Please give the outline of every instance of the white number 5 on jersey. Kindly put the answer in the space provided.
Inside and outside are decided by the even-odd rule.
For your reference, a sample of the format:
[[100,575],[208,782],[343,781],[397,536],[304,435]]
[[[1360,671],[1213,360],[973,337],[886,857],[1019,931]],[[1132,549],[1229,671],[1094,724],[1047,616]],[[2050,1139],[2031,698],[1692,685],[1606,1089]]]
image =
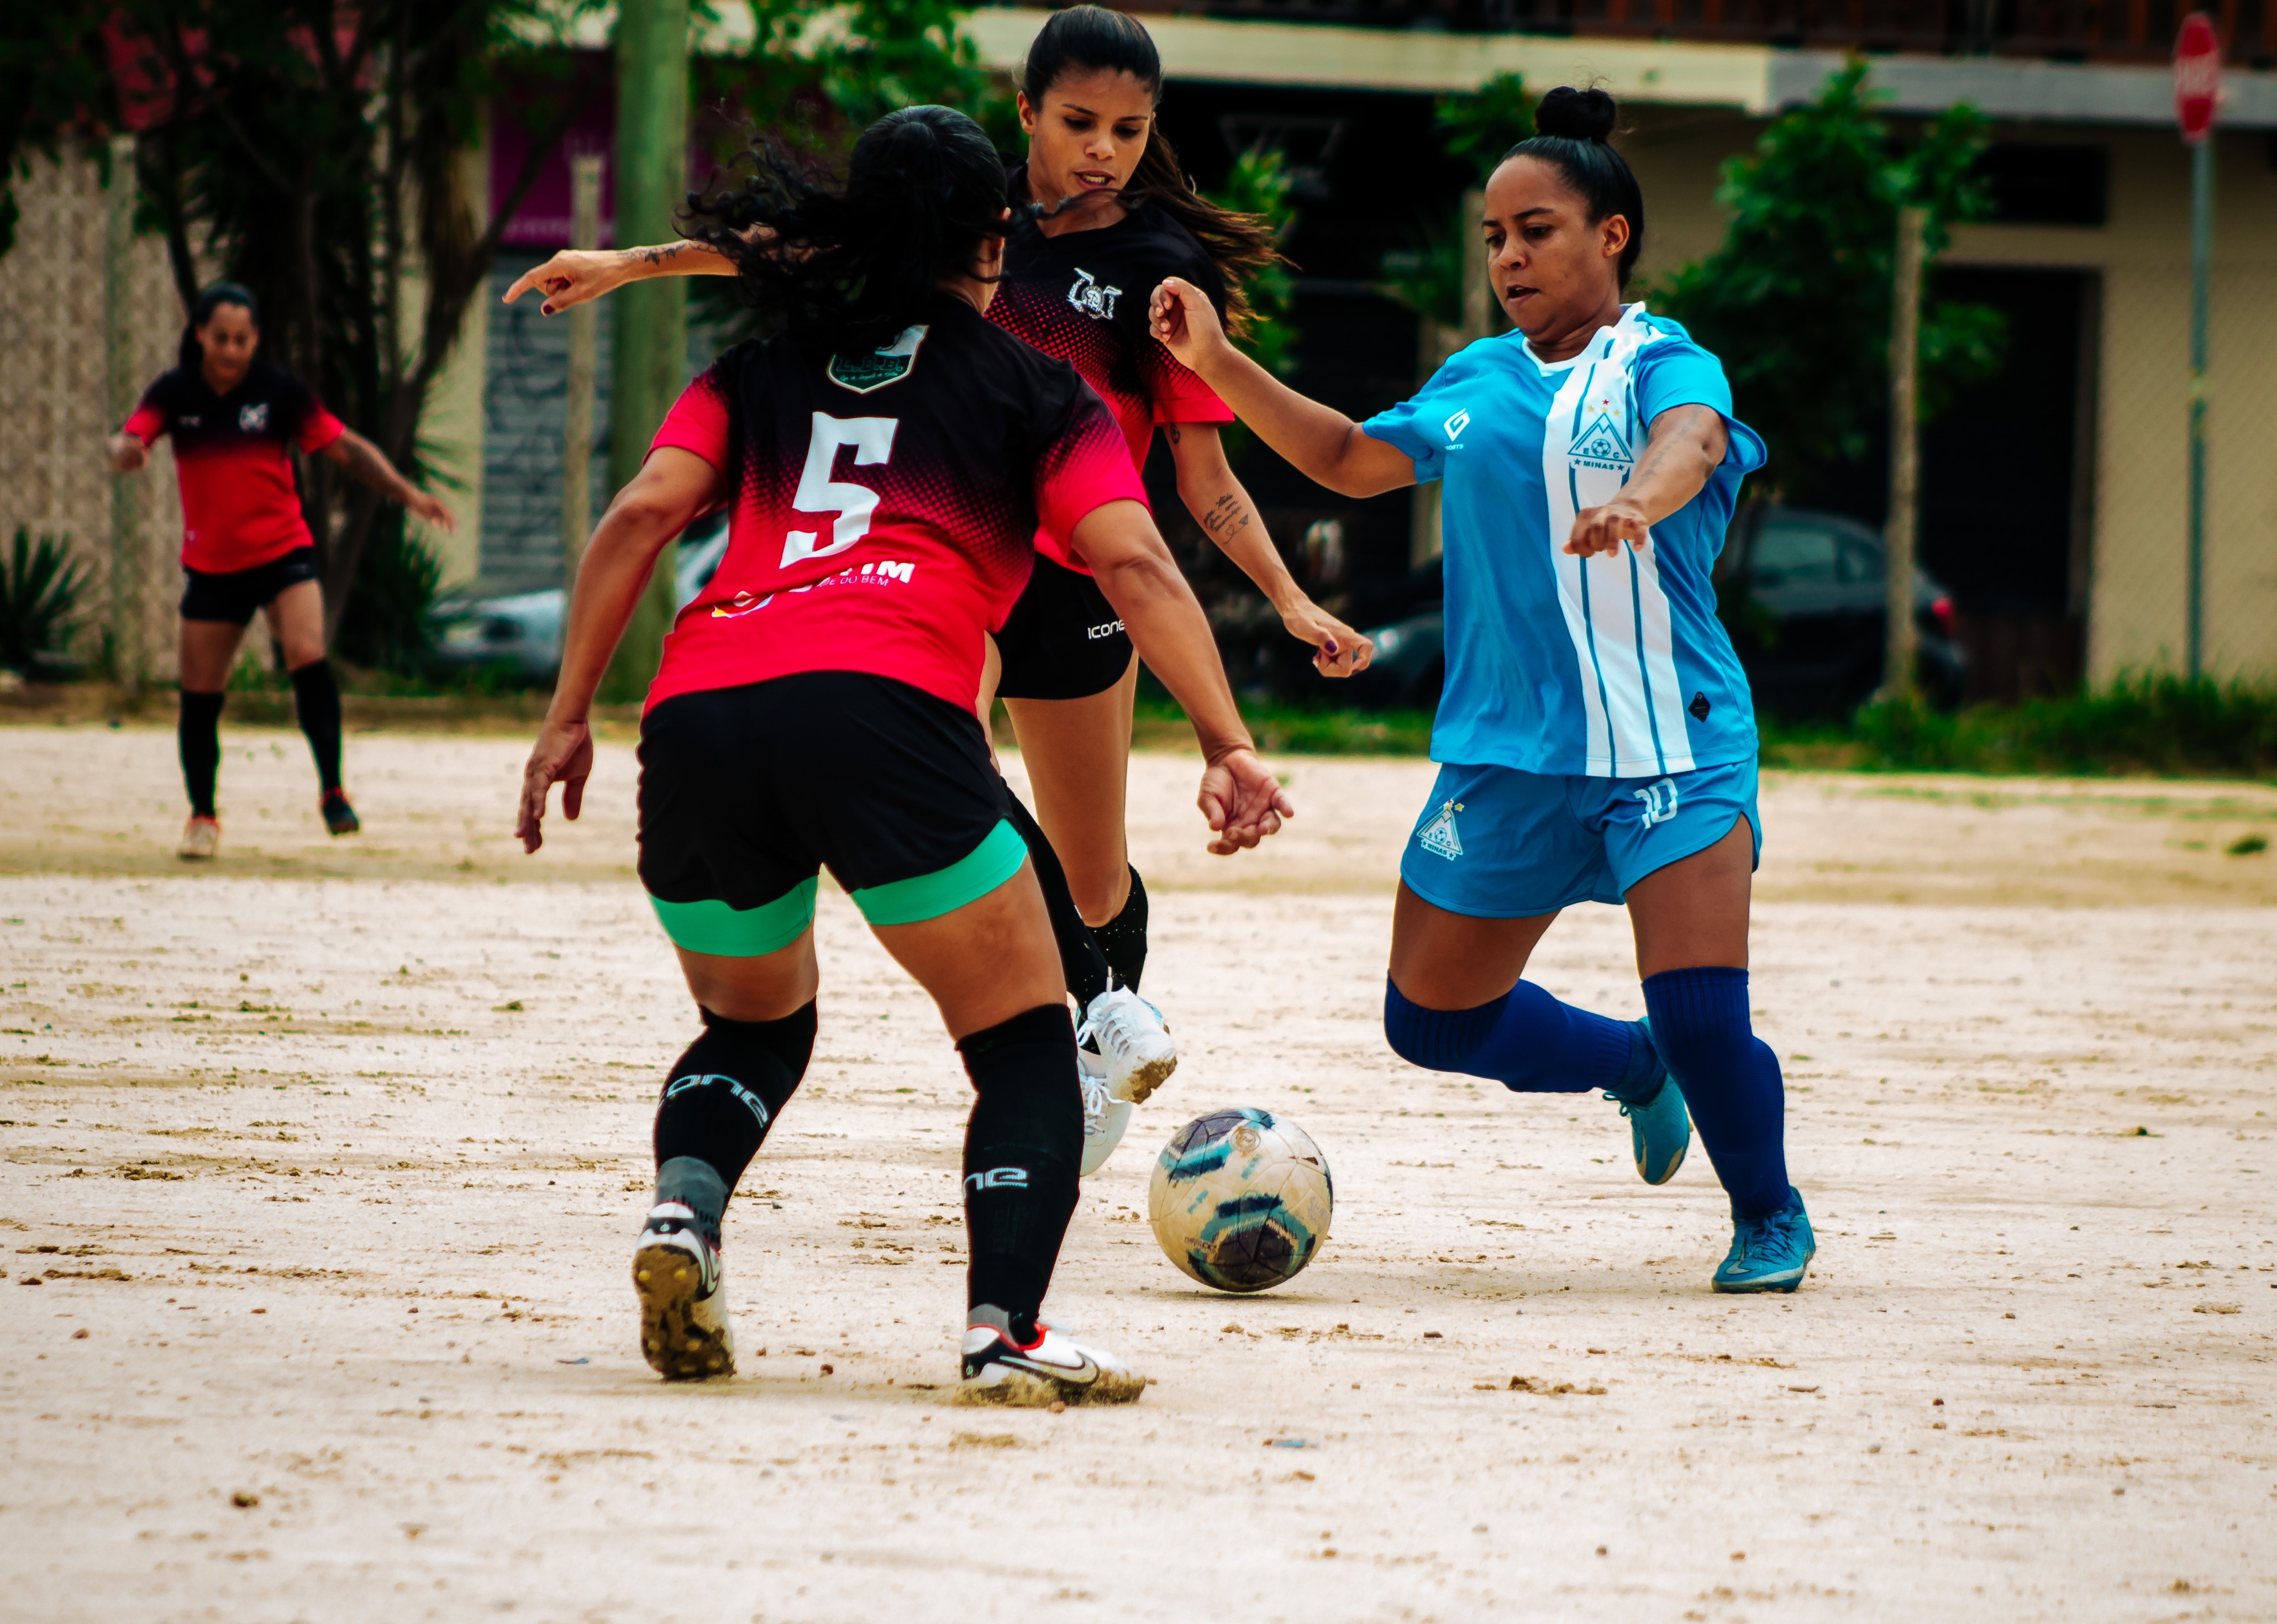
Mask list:
[[811,439],[793,506],[803,513],[836,513],[830,544],[818,546],[819,531],[788,531],[780,565],[785,568],[803,559],[826,556],[848,550],[868,531],[880,498],[868,487],[832,478],[838,452],[846,446],[855,447],[855,465],[885,465],[889,460],[899,420],[888,417],[836,418],[817,411],[812,414]]

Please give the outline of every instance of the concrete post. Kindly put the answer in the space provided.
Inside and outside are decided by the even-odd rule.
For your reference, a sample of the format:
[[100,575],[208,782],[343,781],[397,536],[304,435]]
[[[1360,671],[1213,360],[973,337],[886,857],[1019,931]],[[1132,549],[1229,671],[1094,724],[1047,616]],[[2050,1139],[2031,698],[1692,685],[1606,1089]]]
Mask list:
[[[689,0],[621,0],[616,36],[617,144],[614,240],[622,247],[672,238],[673,217],[686,191],[689,118]],[[676,277],[635,284],[614,294],[610,461],[610,485],[620,490],[638,473],[653,435],[682,385],[686,347],[686,282]],[[616,703],[639,698],[655,673],[673,613],[674,546],[665,548],[602,684],[602,698]]]
[[[122,133],[110,142],[110,175],[105,194],[104,309],[109,430],[115,430],[134,407],[141,379],[136,376],[133,290],[133,212],[136,191],[134,137]],[[143,560],[140,535],[140,477],[114,476],[110,481],[110,504],[108,571],[108,610],[110,673],[123,703],[133,702],[142,677],[141,595]]]
[[1915,692],[1918,637],[1914,607],[1917,516],[1918,428],[1916,407],[1920,309],[1927,214],[1920,206],[1905,206],[1899,210],[1893,272],[1893,294],[1890,349],[1890,491],[1885,535],[1887,574],[1885,659],[1882,698],[1908,698]]
[[[598,308],[591,301],[574,308],[568,314],[568,351],[561,473],[561,540],[565,591],[574,590],[576,573],[591,526],[591,471],[598,351]],[[597,247],[604,161],[598,153],[577,156],[572,163],[572,248],[588,251]]]

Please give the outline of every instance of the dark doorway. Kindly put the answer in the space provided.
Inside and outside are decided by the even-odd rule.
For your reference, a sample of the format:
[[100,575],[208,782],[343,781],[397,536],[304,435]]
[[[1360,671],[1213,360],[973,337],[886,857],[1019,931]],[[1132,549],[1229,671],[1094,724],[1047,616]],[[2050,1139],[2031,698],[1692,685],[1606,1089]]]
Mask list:
[[2091,457],[2098,285],[2092,272],[1967,267],[1939,271],[1933,278],[1935,297],[1990,305],[2005,314],[2008,333],[1998,374],[1958,393],[1926,426],[1922,436],[1921,561],[1953,594],[1958,637],[1969,663],[1967,699],[2007,702],[2071,690],[2080,676],[2078,609],[2085,599],[2086,472]]

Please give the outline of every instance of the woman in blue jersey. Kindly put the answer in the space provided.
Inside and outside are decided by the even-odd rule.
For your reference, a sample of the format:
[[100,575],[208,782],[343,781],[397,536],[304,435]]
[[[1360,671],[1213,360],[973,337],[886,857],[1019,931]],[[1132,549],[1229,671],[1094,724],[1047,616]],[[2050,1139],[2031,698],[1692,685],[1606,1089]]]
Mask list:
[[[1750,881],[1760,847],[1755,728],[1748,685],[1716,615],[1710,574],[1744,475],[1763,464],[1763,442],[1734,417],[1721,364],[1675,324],[1620,298],[1643,238],[1643,204],[1634,176],[1609,142],[1617,111],[1605,93],[1558,88],[1540,103],[1535,137],[1512,147],[1487,184],[1484,227],[1493,289],[1516,328],[1454,355],[1413,398],[1361,423],[1294,393],[1228,345],[1207,297],[1173,278],[1154,295],[1156,334],[1273,448],[1324,486],[1360,497],[1434,478],[1443,482],[1448,668],[1431,751],[1442,771],[1403,858],[1386,995],[1385,1031],[1394,1050],[1420,1065],[1492,1078],[1519,1092],[1604,1092],[1629,1118],[1639,1174],[1664,1184],[1683,1161],[1694,1120],[1731,1200],[1736,1235],[1712,1282],[1718,1292],[1793,1291],[1815,1249],[1807,1213],[1785,1170],[1780,1067],[1750,1028],[1747,975]],[[1629,907],[1648,1020],[1619,1022],[1564,1004],[1522,977],[1531,951],[1564,906],[1590,899]]]

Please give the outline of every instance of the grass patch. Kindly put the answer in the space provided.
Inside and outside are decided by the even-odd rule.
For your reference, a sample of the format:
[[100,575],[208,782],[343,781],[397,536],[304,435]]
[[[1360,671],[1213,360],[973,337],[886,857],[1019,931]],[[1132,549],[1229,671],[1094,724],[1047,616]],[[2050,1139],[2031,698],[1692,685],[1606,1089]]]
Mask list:
[[[1319,709],[1274,703],[1244,701],[1240,709],[1261,751],[1270,754],[1420,757],[1428,754],[1432,718],[1429,713],[1413,710],[1369,711],[1348,708]],[[1134,724],[1134,748],[1191,748],[1193,737],[1183,710],[1172,700],[1139,696]]]
[[1916,704],[1877,703],[1864,706],[1839,736],[1822,734],[1766,737],[1765,760],[1771,763],[1776,737],[1786,766],[1834,766],[1878,771],[1953,771],[1995,774],[2132,775],[2257,779],[2277,777],[2277,689],[2163,675],[2129,676],[2099,691],[2006,707],[1982,706],[1948,716]]

